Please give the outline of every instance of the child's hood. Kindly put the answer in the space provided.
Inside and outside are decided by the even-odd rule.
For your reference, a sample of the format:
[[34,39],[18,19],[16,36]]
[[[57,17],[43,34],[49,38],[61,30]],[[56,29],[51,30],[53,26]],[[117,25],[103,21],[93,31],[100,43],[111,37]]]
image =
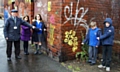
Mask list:
[[104,21],[104,25],[107,21],[110,25],[111,27],[112,25],[112,19],[111,18],[106,18]]

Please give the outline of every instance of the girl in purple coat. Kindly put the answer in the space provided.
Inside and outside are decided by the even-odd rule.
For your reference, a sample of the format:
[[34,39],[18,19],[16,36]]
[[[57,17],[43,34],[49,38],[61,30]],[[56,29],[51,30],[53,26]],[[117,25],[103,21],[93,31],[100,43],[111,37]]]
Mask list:
[[[31,36],[31,32],[30,28],[22,25],[21,28],[22,28],[21,33],[21,40],[23,41],[24,53],[25,55],[29,55],[28,48],[28,41],[29,41]],[[23,17],[23,21],[24,20],[28,22],[30,22],[29,17],[28,15],[27,15]]]

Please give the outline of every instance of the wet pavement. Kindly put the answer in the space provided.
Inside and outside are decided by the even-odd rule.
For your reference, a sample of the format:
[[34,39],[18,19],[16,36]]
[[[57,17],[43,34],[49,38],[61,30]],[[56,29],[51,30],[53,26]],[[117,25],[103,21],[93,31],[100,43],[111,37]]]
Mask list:
[[31,54],[27,55],[24,55],[22,45],[21,48],[21,54],[20,54],[22,58],[23,59],[17,60],[19,59],[15,59],[14,51],[14,47],[13,46],[11,61],[7,61],[6,52],[6,42],[3,35],[3,25],[4,25],[2,20],[0,20],[0,72],[70,72],[70,71],[66,69],[66,68],[61,65],[61,63],[55,61],[49,57],[45,54],[39,55],[34,55],[33,52],[34,54],[34,49],[30,47],[29,48],[29,53]]

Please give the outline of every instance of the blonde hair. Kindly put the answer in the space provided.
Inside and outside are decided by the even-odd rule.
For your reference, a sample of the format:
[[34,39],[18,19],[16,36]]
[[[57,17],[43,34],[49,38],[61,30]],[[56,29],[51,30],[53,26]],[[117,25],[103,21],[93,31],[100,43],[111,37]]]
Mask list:
[[90,24],[90,27],[95,27],[96,26],[96,22],[92,21]]

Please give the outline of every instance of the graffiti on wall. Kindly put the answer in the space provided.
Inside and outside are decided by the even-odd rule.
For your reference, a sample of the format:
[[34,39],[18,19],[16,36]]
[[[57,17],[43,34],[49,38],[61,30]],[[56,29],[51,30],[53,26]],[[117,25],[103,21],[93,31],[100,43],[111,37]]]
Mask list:
[[55,24],[55,19],[54,15],[51,15],[50,19],[50,23]]
[[48,4],[48,11],[51,11],[51,1],[49,1]]
[[31,0],[25,0],[25,3],[31,3]]
[[25,3],[24,2],[20,2],[19,5],[19,16],[22,17],[27,14],[26,7],[25,8]]
[[37,0],[35,3],[35,14],[41,14],[42,17],[44,21],[47,21],[47,10],[48,12],[47,6],[48,8],[47,4],[47,0]]
[[74,35],[76,35],[76,32],[72,30],[69,31],[66,31],[65,33],[65,37],[64,41],[66,44],[67,42],[69,46],[73,46],[72,50],[74,53],[77,49],[78,43],[78,37]]
[[53,45],[54,39],[54,34],[55,26],[52,24],[55,24],[55,17],[56,16],[52,15],[50,17],[50,29],[49,34],[50,32],[50,38],[48,40],[50,45]]
[[[86,20],[82,18],[86,15],[87,11],[88,13],[88,8],[84,9],[86,8],[82,7],[78,8],[79,4],[79,1],[81,0],[78,0],[76,7],[75,17],[73,17],[73,2],[70,3],[70,8],[67,4],[67,6],[65,6],[64,11],[64,13],[66,20],[64,23],[65,25],[68,21],[72,20],[70,21],[74,20],[74,24],[73,22],[74,26],[77,26],[75,30],[66,31],[65,33],[65,37],[64,41],[66,44],[67,42],[69,46],[73,46],[72,51],[75,52],[78,48],[78,37],[75,36],[76,34],[76,32],[75,32],[77,29],[79,25],[85,28],[86,30],[86,35],[87,33],[87,32],[89,28],[89,27]],[[78,17],[78,15],[79,14],[82,16]],[[66,14],[71,14],[69,16]],[[75,34],[71,34],[71,33],[75,33]]]
[[[72,7],[66,6],[65,5],[64,12],[64,13],[66,20],[64,23],[64,24],[71,20],[74,20],[74,26],[78,25],[77,26],[79,25],[82,26],[87,30],[85,31],[88,31],[88,27],[89,28],[87,24],[87,21],[84,19],[83,18],[88,11],[88,8],[85,9],[84,7],[80,7],[78,10],[79,2],[79,0],[78,0],[77,4],[76,9],[75,17],[72,17],[73,13],[72,14],[73,10],[73,2],[71,2],[70,6]],[[81,15],[78,19],[78,15],[81,11]],[[67,14],[70,14],[68,18]],[[66,13],[67,11],[68,9],[68,13]]]
[[50,38],[48,40],[49,44],[52,45],[53,45],[54,39],[54,34],[55,26],[51,24],[50,25],[50,29],[49,34],[50,32]]

